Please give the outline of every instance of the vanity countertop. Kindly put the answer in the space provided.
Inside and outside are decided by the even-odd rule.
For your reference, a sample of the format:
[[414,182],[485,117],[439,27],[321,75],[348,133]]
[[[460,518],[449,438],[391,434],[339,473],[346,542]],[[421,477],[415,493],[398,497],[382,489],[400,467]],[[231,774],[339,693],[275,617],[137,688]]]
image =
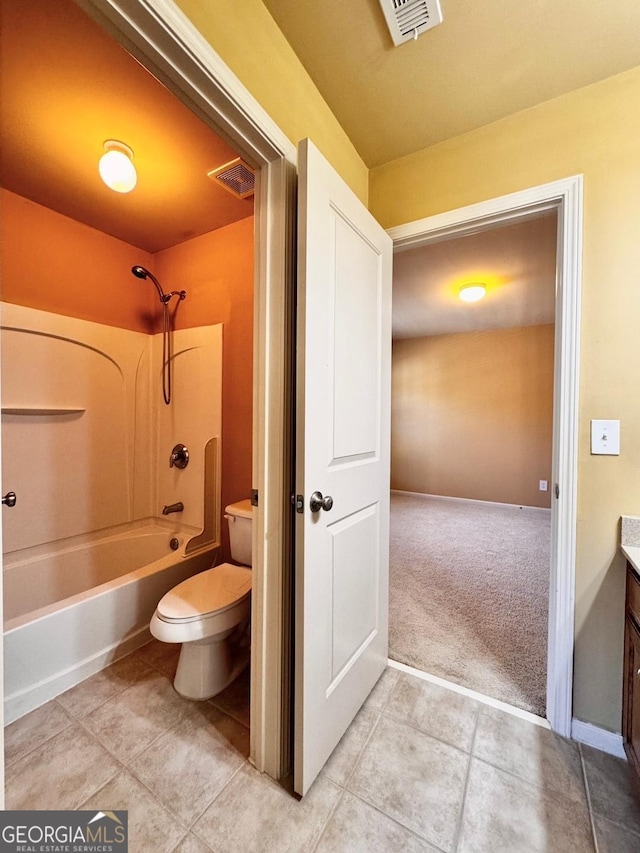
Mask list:
[[631,564],[637,575],[640,577],[640,546],[627,546],[621,545],[621,550],[630,564]]
[[640,577],[640,517],[628,516],[622,516],[621,521],[621,550],[638,575]]

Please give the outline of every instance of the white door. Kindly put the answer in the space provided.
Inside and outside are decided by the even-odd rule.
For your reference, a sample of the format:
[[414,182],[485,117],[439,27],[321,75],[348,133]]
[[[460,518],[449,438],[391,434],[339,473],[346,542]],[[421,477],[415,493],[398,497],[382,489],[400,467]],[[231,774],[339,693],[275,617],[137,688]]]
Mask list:
[[[307,139],[299,146],[297,409],[297,451],[295,705],[294,784],[297,794],[305,794],[386,666],[388,650],[388,566],[392,240]],[[312,495],[321,494],[312,506]]]

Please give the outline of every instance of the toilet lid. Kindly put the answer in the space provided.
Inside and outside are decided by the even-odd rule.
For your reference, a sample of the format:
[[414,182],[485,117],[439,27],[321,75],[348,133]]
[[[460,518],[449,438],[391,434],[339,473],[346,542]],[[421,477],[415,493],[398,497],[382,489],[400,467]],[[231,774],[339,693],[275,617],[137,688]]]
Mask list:
[[157,612],[161,619],[168,621],[190,621],[215,612],[220,612],[236,604],[251,593],[251,569],[243,566],[237,566],[226,563],[197,574],[182,582],[164,595],[157,607]]

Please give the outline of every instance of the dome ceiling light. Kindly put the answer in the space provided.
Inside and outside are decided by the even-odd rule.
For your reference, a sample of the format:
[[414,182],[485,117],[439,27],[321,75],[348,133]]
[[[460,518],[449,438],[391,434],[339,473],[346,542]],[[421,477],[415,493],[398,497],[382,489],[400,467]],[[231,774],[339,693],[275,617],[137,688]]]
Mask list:
[[137,182],[137,173],[133,162],[134,154],[131,148],[118,140],[106,140],[104,144],[105,153],[101,156],[98,167],[100,175],[104,183],[115,192],[127,193],[133,190]]
[[487,287],[484,283],[475,282],[475,283],[465,285],[460,288],[459,294],[459,298],[468,303],[480,301],[486,294]]

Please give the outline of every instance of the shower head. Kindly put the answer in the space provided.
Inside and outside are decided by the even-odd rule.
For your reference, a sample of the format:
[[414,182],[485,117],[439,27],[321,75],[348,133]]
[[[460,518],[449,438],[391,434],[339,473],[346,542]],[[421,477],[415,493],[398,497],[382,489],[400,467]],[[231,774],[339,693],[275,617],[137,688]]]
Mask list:
[[166,304],[172,296],[165,294],[160,284],[153,274],[145,268],[139,265],[137,265],[132,267],[131,271],[133,275],[140,279],[145,279],[150,278],[154,284],[158,292],[161,304]]

